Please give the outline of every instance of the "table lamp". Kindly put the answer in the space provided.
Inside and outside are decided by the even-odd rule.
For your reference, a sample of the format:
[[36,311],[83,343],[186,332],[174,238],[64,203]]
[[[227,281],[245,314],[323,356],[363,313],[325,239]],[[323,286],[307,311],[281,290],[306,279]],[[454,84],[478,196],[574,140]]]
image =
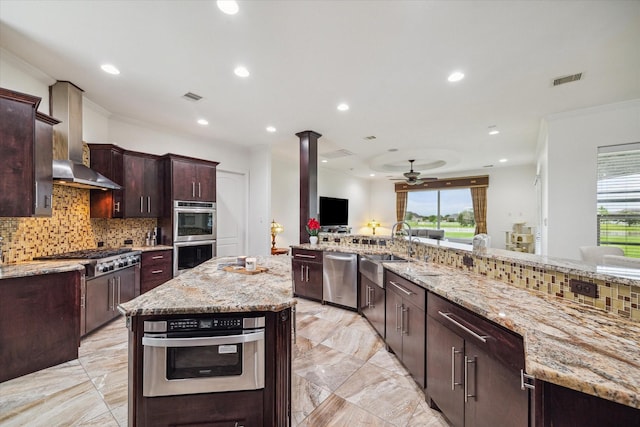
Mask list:
[[284,227],[280,224],[272,220],[271,225],[272,246],[272,250],[275,250],[276,240],[275,242],[276,236],[276,235],[281,233],[284,231]]
[[380,223],[375,220],[376,219],[372,219],[368,224],[368,226],[372,228],[373,232],[373,235],[375,235],[375,231],[376,227],[380,227]]

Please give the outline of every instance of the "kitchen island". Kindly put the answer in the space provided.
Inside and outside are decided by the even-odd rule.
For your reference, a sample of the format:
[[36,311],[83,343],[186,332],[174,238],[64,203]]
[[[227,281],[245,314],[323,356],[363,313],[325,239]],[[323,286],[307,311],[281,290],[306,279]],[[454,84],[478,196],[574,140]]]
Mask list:
[[[289,426],[291,393],[291,328],[293,308],[296,302],[292,295],[290,261],[289,257],[257,257],[257,265],[269,270],[258,274],[244,274],[238,271],[225,271],[235,262],[235,258],[219,258],[208,261],[190,270],[129,302],[119,306],[119,310],[126,316],[129,329],[129,372],[128,417],[130,426],[191,425],[248,425]],[[225,325],[248,320],[259,324],[259,319],[264,319],[264,349],[258,350],[237,350],[227,344],[218,346],[216,353],[237,353],[241,359],[248,361],[264,374],[263,382],[251,387],[213,384],[220,390],[202,391],[197,384],[201,378],[182,379],[177,382],[191,382],[196,386],[191,390],[175,393],[150,391],[144,383],[145,375],[150,376],[151,345],[144,346],[145,324],[164,322],[181,327],[191,322],[195,325]],[[263,361],[249,359],[250,354],[263,352]],[[241,336],[253,335],[245,332]]]

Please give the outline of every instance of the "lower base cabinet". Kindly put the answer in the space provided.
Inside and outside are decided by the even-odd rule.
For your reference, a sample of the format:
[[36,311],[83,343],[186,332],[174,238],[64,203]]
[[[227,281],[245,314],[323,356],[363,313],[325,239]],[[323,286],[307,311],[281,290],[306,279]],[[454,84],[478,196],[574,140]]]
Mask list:
[[522,389],[524,362],[524,352],[522,338],[431,293],[428,298],[427,337],[427,400],[431,406],[440,410],[454,427],[483,426],[489,427],[498,426],[528,427],[529,423],[529,388]]
[[173,268],[172,255],[173,251],[169,248],[164,250],[146,251],[141,253],[141,262],[140,293],[142,294],[152,289],[173,278]]
[[366,317],[369,322],[383,339],[385,338],[385,289],[377,285],[363,275],[360,275],[360,311],[362,315]]

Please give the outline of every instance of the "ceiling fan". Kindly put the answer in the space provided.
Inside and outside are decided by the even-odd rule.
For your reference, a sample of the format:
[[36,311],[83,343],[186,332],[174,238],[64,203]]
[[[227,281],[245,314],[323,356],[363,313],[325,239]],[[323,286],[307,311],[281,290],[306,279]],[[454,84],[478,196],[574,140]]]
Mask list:
[[416,160],[409,160],[410,164],[410,171],[403,174],[406,179],[391,179],[394,180],[398,180],[405,181],[409,185],[417,185],[427,181],[433,181],[438,179],[432,177],[426,178],[419,178],[420,172],[414,172],[413,167],[413,162]]

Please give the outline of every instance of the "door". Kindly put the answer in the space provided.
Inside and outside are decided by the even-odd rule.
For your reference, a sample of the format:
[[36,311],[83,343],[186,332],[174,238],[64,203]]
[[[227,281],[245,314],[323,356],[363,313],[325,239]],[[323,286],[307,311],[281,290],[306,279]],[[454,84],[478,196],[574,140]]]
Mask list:
[[463,382],[464,340],[432,317],[428,317],[427,324],[427,392],[429,397],[446,416],[453,426],[460,427],[464,426],[464,386]]
[[[247,175],[217,170],[217,256],[234,256],[246,254],[246,232],[248,220],[247,219]],[[265,233],[270,232],[265,229]]]

